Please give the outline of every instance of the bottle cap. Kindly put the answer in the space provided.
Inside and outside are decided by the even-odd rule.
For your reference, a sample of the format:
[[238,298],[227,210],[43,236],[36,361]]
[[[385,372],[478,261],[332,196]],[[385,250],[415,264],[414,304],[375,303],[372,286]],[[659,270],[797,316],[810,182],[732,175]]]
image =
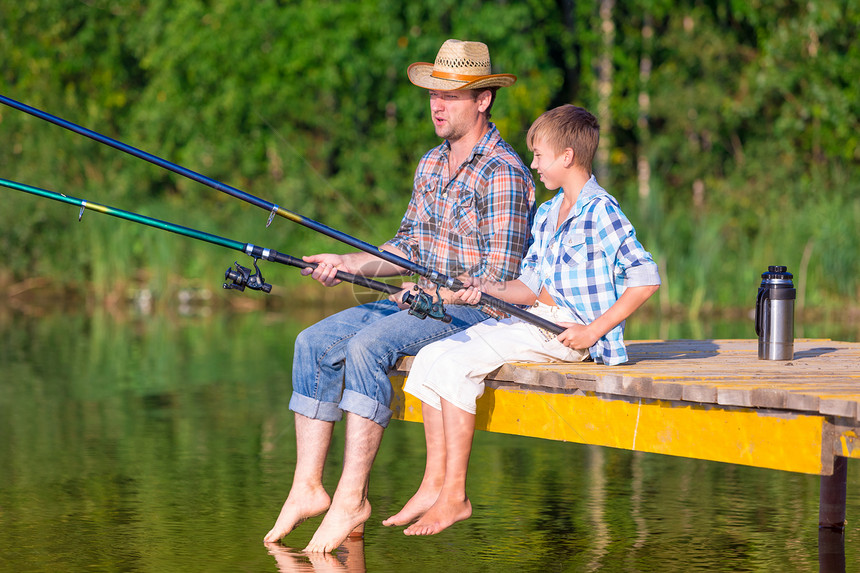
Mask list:
[[793,277],[792,273],[788,272],[786,266],[772,265],[768,267],[768,271],[762,274],[762,279],[772,279],[770,280],[779,279],[788,280],[790,281]]

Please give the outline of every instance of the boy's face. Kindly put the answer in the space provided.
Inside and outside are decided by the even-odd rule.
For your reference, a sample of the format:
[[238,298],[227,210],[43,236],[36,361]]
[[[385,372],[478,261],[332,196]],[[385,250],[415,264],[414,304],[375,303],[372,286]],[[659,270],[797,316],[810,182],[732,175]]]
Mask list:
[[563,176],[565,172],[563,154],[558,154],[548,146],[541,140],[535,140],[533,147],[533,160],[531,164],[531,168],[537,171],[540,179],[544,184],[548,190],[555,190],[562,186]]

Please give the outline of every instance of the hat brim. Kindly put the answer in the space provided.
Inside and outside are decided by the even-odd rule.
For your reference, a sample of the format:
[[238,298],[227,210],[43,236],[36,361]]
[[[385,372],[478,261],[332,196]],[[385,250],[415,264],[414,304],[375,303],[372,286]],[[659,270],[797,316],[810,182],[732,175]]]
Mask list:
[[410,65],[407,70],[408,79],[415,85],[427,89],[443,91],[449,91],[469,89],[477,89],[495,87],[507,87],[516,82],[516,76],[512,74],[495,74],[482,76],[471,82],[438,78],[432,76],[434,64],[419,62]]

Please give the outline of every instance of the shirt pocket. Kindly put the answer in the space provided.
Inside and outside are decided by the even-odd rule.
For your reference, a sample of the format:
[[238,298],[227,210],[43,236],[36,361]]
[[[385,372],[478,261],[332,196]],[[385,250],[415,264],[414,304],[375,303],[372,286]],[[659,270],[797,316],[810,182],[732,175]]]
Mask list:
[[586,234],[581,232],[572,232],[563,237],[561,241],[560,254],[560,258],[562,262],[570,266],[591,268],[601,263],[604,256],[603,251],[587,238]]
[[458,235],[463,236],[476,234],[478,227],[478,215],[474,190],[467,187],[460,182],[453,182],[457,187],[456,194],[456,199],[452,205],[451,218],[451,223],[453,231]]
[[432,177],[418,177],[415,182],[413,196],[417,220],[423,223],[435,224],[435,213],[434,209],[436,188],[438,183],[438,178]]

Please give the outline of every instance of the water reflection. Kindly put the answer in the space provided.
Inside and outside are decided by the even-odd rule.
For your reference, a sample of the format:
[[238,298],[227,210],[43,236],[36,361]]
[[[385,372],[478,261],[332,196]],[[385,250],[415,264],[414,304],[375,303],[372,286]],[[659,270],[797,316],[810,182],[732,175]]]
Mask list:
[[[350,541],[332,556],[310,556],[282,545],[262,546],[262,538],[275,519],[291,483],[295,448],[292,416],[288,410],[292,339],[309,319],[267,313],[218,314],[177,319],[167,315],[119,319],[106,313],[25,316],[12,312],[0,318],[0,571],[92,570],[97,571],[316,571],[485,570],[654,571],[708,569],[741,571],[839,569],[840,559],[855,564],[859,558],[860,468],[850,461],[848,504],[849,525],[844,536],[822,534],[822,553],[818,549],[818,477],[482,432],[476,433],[469,485],[474,517],[430,538],[412,538],[379,522],[399,509],[417,488],[423,469],[424,442],[421,425],[395,421],[387,431],[371,479],[372,516],[363,541]],[[330,491],[339,477],[343,435],[336,429],[325,479]],[[306,522],[284,541],[288,547],[305,547],[321,519]],[[637,337],[657,338],[640,323]]]
[[610,539],[609,531],[604,514],[606,502],[604,457],[603,448],[591,447],[589,451],[588,467],[589,481],[588,500],[587,504],[590,524],[592,529],[592,542],[590,546],[590,555],[586,570],[593,571],[600,569],[602,561],[606,554]]
[[842,573],[846,571],[845,540],[844,531],[827,528],[819,528],[819,573]]
[[316,573],[333,572],[365,573],[364,539],[347,539],[334,554],[306,553],[294,550],[277,543],[266,543],[267,550],[275,559],[279,573],[303,573],[312,572]]

